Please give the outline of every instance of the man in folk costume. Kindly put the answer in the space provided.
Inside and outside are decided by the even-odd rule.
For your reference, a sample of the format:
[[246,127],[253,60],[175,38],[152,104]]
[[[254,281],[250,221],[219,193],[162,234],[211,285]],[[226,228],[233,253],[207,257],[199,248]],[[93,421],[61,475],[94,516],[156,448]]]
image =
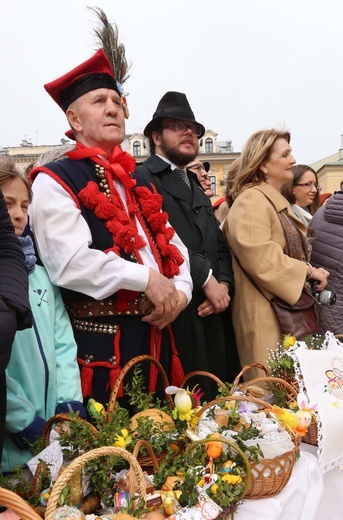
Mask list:
[[[226,333],[229,329],[230,314],[226,316],[223,324],[224,312],[228,307],[233,290],[233,275],[230,256],[212,209],[210,200],[200,187],[196,174],[185,167],[196,158],[198,151],[198,141],[205,133],[205,127],[197,122],[185,94],[171,91],[166,93],[159,102],[152,119],[145,128],[144,133],[149,139],[151,157],[136,167],[136,172],[155,185],[157,190],[163,197],[163,210],[168,213],[170,222],[188,249],[194,287],[191,303],[172,325],[174,335],[181,361],[186,371],[199,370],[210,371],[225,381],[235,354],[233,334],[231,328],[231,339],[226,341]],[[205,394],[207,399],[215,396],[218,388],[214,387]],[[203,390],[205,382],[200,382]]]
[[[189,271],[187,250],[169,225],[167,213],[161,211],[162,199],[144,179],[134,174],[135,161],[119,147],[125,138],[124,118],[127,113],[126,102],[109,61],[101,48],[89,59],[60,78],[45,85],[45,89],[66,114],[77,148],[67,154],[67,158],[38,167],[31,172],[34,194],[30,218],[41,258],[53,282],[61,288],[62,295],[70,315],[78,348],[78,354],[84,398],[92,397],[103,403],[108,402],[109,393],[123,365],[136,355],[147,354],[159,359],[174,383],[179,384],[183,374],[169,325],[191,300],[192,283]],[[149,373],[149,390],[154,390],[157,376],[156,368],[152,367]]]

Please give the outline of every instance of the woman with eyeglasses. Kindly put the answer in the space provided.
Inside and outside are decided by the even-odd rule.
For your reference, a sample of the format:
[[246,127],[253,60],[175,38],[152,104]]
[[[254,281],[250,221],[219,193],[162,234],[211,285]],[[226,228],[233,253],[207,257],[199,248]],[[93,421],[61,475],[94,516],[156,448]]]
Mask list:
[[[232,309],[234,329],[241,365],[256,363],[266,364],[270,350],[275,349],[282,339],[282,334],[269,300],[276,296],[293,305],[297,302],[308,279],[318,280],[318,289],[322,290],[330,273],[322,268],[313,268],[309,262],[311,250],[311,239],[309,235],[313,231],[297,219],[292,212],[289,203],[280,192],[282,186],[293,178],[292,169],[295,163],[290,144],[290,132],[274,130],[263,130],[255,133],[248,139],[241,153],[239,167],[229,194],[233,202],[227,217],[228,225],[224,230],[232,253],[236,291]],[[262,374],[255,368],[248,371],[248,377],[257,377]]]
[[292,211],[307,226],[320,205],[320,189],[316,173],[311,167],[307,165],[300,164],[293,167],[293,178],[288,181],[281,189],[282,195],[290,202]]

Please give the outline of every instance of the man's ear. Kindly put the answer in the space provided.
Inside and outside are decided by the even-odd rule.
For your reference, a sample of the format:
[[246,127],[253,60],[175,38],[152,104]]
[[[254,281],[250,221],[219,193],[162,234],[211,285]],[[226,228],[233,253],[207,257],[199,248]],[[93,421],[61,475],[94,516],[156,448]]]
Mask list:
[[161,133],[157,131],[153,131],[151,136],[156,146],[159,146],[161,142]]
[[71,127],[75,130],[79,132],[82,130],[82,126],[79,120],[78,114],[77,111],[71,108],[68,108],[66,112],[66,116]]

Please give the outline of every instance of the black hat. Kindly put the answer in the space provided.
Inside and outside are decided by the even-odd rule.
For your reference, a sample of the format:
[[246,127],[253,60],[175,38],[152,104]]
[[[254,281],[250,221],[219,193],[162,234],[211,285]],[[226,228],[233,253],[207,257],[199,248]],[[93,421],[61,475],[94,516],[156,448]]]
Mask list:
[[206,161],[204,163],[203,161],[203,166],[206,172],[209,172],[210,168],[210,163]]
[[205,132],[204,126],[197,122],[185,94],[177,92],[170,91],[163,96],[159,102],[152,119],[147,125],[144,130],[144,136],[149,137],[152,133],[152,132],[160,127],[160,119],[167,118],[171,118],[179,120],[193,122],[197,124],[202,128],[202,132],[199,138],[203,136]]

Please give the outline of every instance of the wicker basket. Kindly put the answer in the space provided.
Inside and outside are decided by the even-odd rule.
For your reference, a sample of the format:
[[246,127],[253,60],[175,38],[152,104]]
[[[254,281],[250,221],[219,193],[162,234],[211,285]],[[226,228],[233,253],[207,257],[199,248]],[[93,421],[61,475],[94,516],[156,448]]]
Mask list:
[[205,371],[199,371],[201,370],[197,371],[193,371],[187,374],[184,378],[180,386],[184,387],[187,381],[193,378],[204,377],[210,378],[211,379],[217,383],[218,387],[220,387],[225,390],[228,390],[227,386],[215,375],[209,372]]
[[40,516],[32,509],[28,503],[23,500],[20,496],[12,491],[0,487],[0,504],[10,509],[15,513],[20,516],[21,520],[41,520],[41,516]]
[[67,414],[57,414],[49,419],[46,423],[43,430],[42,435],[45,445],[45,447],[49,445],[51,429],[56,423],[63,422],[81,421],[88,426],[90,430],[90,434],[96,437],[99,433],[95,426],[83,419],[79,415],[75,415],[72,417]]
[[[289,480],[293,470],[296,456],[300,442],[300,436],[289,429],[292,440],[294,444],[294,448],[290,451],[272,459],[262,459],[257,462],[251,462],[251,480],[245,495],[245,499],[257,499],[268,498],[276,495],[285,487]],[[206,404],[195,414],[200,417],[205,410],[215,405],[232,401],[246,401],[254,403],[264,409],[266,413],[272,408],[269,404],[261,400],[251,396],[244,396],[230,395],[232,396],[218,398]]]
[[254,363],[250,364],[246,364],[238,374],[233,382],[233,386],[236,387],[240,384],[240,382],[243,377],[249,370],[253,368],[257,368],[264,372],[265,377],[266,376],[270,376],[270,372],[268,368],[264,365],[260,363]]
[[[315,446],[318,446],[318,425],[316,417],[312,414],[312,420],[310,425],[305,435],[301,439],[302,442]],[[289,375],[285,373],[285,377],[281,376],[288,384],[290,384],[296,394],[300,392],[299,384],[298,380],[294,377],[289,377]]]
[[159,464],[158,460],[151,446],[147,441],[143,440],[139,440],[136,444],[133,451],[133,456],[137,458],[137,461],[142,460],[142,457],[140,456],[139,455],[141,448],[144,448],[147,453],[147,457],[151,462],[152,468],[154,473],[158,470]]
[[[125,377],[132,367],[144,361],[148,361],[156,367],[158,374],[161,378],[164,388],[167,388],[169,385],[169,381],[165,372],[161,364],[156,359],[151,356],[147,355],[141,355],[133,358],[123,367],[120,373],[112,390],[109,401],[107,409],[107,414],[106,419],[109,423],[111,419],[111,414],[113,413],[118,397],[118,393],[121,386],[123,382]],[[171,409],[173,409],[173,405],[174,406],[172,397],[168,395],[165,395]]]
[[[218,442],[223,443],[233,449],[241,456],[246,467],[246,476],[244,480],[245,486],[240,496],[236,502],[227,507],[222,508],[223,510],[217,518],[220,520],[233,520],[234,514],[242,500],[246,495],[251,485],[251,465],[247,457],[243,451],[234,443],[224,438],[219,439],[211,439],[211,442]],[[207,443],[209,439],[204,439],[192,442],[185,451],[184,455],[191,452],[196,446]]]
[[130,464],[130,496],[132,497],[136,494],[134,489],[138,490],[140,497],[145,500],[146,496],[146,491],[143,472],[135,457],[131,453],[124,449],[111,446],[104,446],[106,447],[97,448],[86,453],[73,460],[71,463],[58,478],[53,487],[52,492],[49,498],[48,504],[46,509],[45,520],[54,520],[55,511],[58,506],[58,501],[62,491],[72,477],[73,473],[81,468],[86,464],[91,461],[98,458],[115,455],[124,459]]
[[[112,390],[107,409],[106,419],[107,423],[111,420],[111,416],[114,411],[118,396],[119,390],[123,382],[125,377],[134,365],[138,364],[144,361],[148,361],[156,367],[156,369],[165,389],[170,385],[166,374],[161,364],[154,358],[148,355],[142,355],[133,358],[123,367]],[[134,431],[137,426],[137,422],[140,417],[147,417],[152,420],[156,424],[163,424],[163,429],[167,431],[172,429],[175,425],[171,416],[160,410],[155,408],[151,408],[137,413],[131,418],[130,427],[133,436],[135,435]],[[141,467],[150,474],[154,467],[154,462],[149,454],[137,454],[137,459]],[[171,411],[174,406],[173,398],[169,395],[166,395],[166,400]],[[164,459],[165,454],[155,454],[155,458],[158,462]]]
[[270,398],[275,391],[283,392],[285,396],[285,406],[288,407],[293,403],[297,401],[297,392],[288,382],[283,379],[270,376],[266,376],[253,379],[245,383],[241,383],[238,387],[232,386],[231,393],[233,393],[237,388],[241,391],[243,391],[247,394],[262,400],[262,401],[272,403]]
[[[45,447],[49,446],[50,438],[50,433],[54,424],[61,422],[83,421],[89,427],[90,435],[97,436],[99,432],[92,424],[76,415],[71,417],[67,414],[57,414],[49,419],[46,423],[43,430],[42,435]],[[40,462],[37,466],[32,485],[32,495],[38,497],[41,491],[41,483],[42,475],[49,470],[44,462]],[[100,501],[98,497],[94,496],[83,500],[80,508],[85,514],[89,514],[93,512],[98,508]],[[45,518],[46,506],[40,505],[35,505],[31,504],[30,507],[38,514],[40,518]],[[74,481],[71,486],[76,494],[76,488],[79,488],[81,495],[81,475],[78,483],[77,475],[74,476]],[[13,492],[25,500],[28,496],[19,488]],[[60,471],[64,471],[63,467]]]
[[[317,418],[312,413],[312,420],[305,435],[301,438],[302,442],[315,446],[318,446],[318,425]],[[294,389],[296,393],[299,393],[300,389],[299,384],[296,378],[293,378],[292,381],[288,381]]]

